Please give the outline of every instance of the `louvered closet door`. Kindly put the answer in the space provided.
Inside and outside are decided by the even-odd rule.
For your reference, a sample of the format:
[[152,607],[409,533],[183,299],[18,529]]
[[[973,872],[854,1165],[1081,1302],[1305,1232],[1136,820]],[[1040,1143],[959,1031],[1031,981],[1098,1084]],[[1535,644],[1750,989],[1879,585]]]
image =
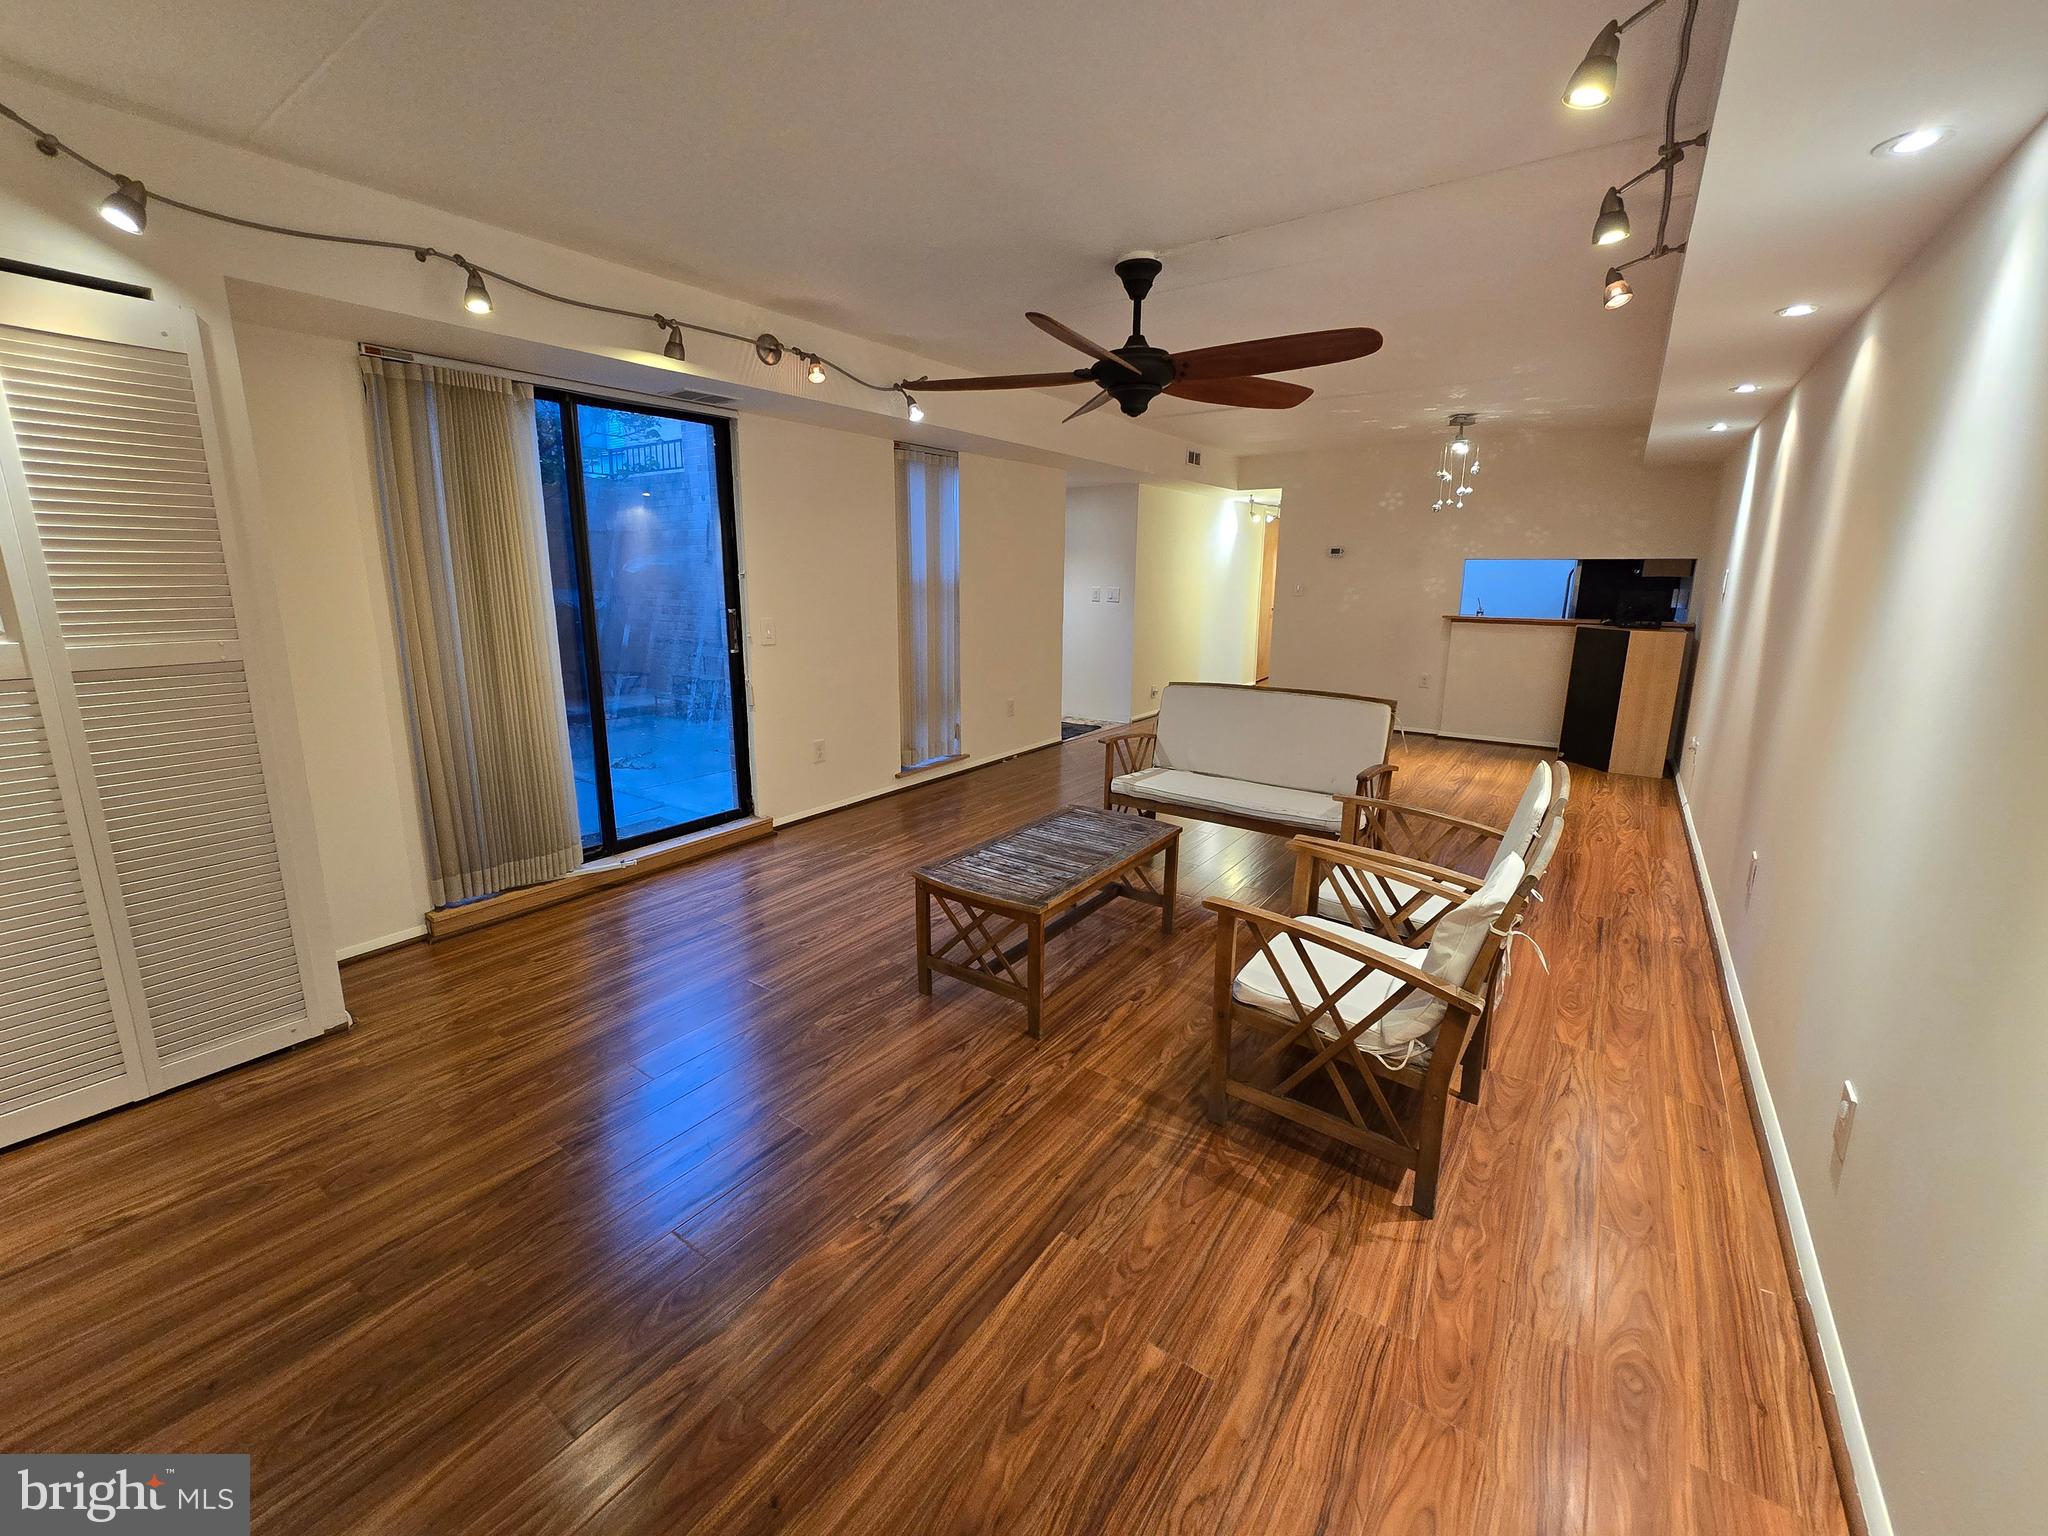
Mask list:
[[4,583],[0,585],[0,1146],[127,1101],[144,1090],[133,1028],[117,1010],[106,914],[82,862],[77,805],[67,797]]
[[0,323],[0,399],[6,414],[6,465],[23,559],[80,771],[81,795],[150,1087],[188,1080],[316,1033],[340,1014],[338,994],[317,1022],[308,1003],[308,938],[300,929],[281,851],[267,746],[230,573],[236,566],[217,507],[205,409],[188,322],[157,304],[72,332]]

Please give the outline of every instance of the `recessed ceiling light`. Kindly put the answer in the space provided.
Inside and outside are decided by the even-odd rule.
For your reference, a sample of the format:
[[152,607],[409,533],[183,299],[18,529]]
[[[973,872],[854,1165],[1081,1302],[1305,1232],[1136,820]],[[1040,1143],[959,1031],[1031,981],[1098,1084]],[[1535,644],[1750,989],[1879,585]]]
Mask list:
[[1742,382],[1732,387],[1730,392],[1743,395],[1758,393],[1761,386],[1754,382]]
[[1730,424],[1725,421],[1717,421],[1710,427],[1710,431],[1716,433],[1722,433],[1730,430]]
[[1882,158],[1915,156],[1933,147],[1947,137],[1950,130],[1942,126],[1924,126],[1885,140],[1873,147],[1870,154]]
[[1800,301],[1776,310],[1778,316],[1784,318],[1801,318],[1817,313],[1819,306],[1810,302]]

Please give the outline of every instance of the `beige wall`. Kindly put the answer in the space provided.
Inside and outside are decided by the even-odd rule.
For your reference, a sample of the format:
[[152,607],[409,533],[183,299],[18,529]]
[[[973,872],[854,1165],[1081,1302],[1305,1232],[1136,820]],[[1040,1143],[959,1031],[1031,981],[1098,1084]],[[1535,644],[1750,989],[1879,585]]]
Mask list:
[[404,695],[400,678],[354,346],[346,341],[245,325],[236,326],[277,593],[286,628],[286,653],[336,941],[345,954],[417,933],[430,898]]
[[1063,622],[1062,709],[1065,715],[1084,720],[1123,722],[1131,719],[1132,669],[1136,604],[1139,486],[1127,484],[1074,488],[1067,495]]
[[1136,606],[1133,616],[1131,714],[1138,717],[1157,711],[1159,690],[1174,680],[1254,682],[1262,533],[1233,494],[1144,485],[1138,489]]
[[[1272,682],[1395,698],[1405,728],[1438,730],[1450,627],[1441,616],[1456,611],[1466,557],[1695,558],[1705,553],[1717,478],[1711,467],[1650,468],[1642,463],[1643,432],[1636,429],[1512,429],[1482,425],[1474,433],[1484,463],[1469,512],[1440,514],[1429,509],[1441,441],[1435,433],[1384,439],[1369,447],[1247,459],[1241,467],[1245,483],[1283,489],[1272,659]],[[1527,664],[1537,666],[1549,654],[1538,644]]]
[[[2048,134],[2038,134],[1801,383],[1727,467],[1690,737],[1700,745],[1682,775],[1728,940],[1808,1274],[1823,1277],[1822,1331],[1853,1397],[1897,1530],[1919,1533],[2035,1530],[2048,1500],[2048,1166],[2048,1026],[2039,962],[2048,902],[2048,814],[2040,791],[2048,736]],[[1831,1124],[1845,1078],[1862,1097],[1851,1146],[1839,1171],[1830,1169]]]

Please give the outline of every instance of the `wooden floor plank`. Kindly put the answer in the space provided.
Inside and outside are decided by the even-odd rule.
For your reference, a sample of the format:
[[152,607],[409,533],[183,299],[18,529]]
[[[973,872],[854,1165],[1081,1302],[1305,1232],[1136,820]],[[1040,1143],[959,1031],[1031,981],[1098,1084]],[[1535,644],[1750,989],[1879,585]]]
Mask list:
[[[1116,902],[1052,941],[1044,1039],[1027,1038],[1017,1006],[941,979],[930,999],[914,990],[909,870],[1100,790],[1100,744],[1081,741],[818,818],[691,867],[344,971],[356,1028],[0,1154],[0,1444],[33,1449],[240,1450],[252,1454],[258,1532],[488,1533],[995,1530],[1027,1532],[1724,1532],[1843,1536],[1843,1516],[1671,786],[1579,771],[1565,840],[1530,928],[1549,964],[1519,943],[1480,1104],[1454,1106],[1435,1221],[1414,1216],[1400,1171],[1247,1107],[1218,1127],[1201,1113],[1214,924],[1202,896],[1284,902],[1292,869],[1279,839],[1189,822],[1173,933],[1147,907]],[[1412,737],[1398,751],[1398,794],[1497,824],[1514,804],[1533,753]]]

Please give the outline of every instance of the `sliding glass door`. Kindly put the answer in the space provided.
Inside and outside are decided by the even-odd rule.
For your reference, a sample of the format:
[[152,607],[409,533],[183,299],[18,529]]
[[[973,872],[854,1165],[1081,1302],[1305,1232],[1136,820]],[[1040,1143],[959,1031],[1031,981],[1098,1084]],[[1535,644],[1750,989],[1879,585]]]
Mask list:
[[586,853],[600,855],[751,813],[728,422],[537,391],[537,425],[562,669]]

